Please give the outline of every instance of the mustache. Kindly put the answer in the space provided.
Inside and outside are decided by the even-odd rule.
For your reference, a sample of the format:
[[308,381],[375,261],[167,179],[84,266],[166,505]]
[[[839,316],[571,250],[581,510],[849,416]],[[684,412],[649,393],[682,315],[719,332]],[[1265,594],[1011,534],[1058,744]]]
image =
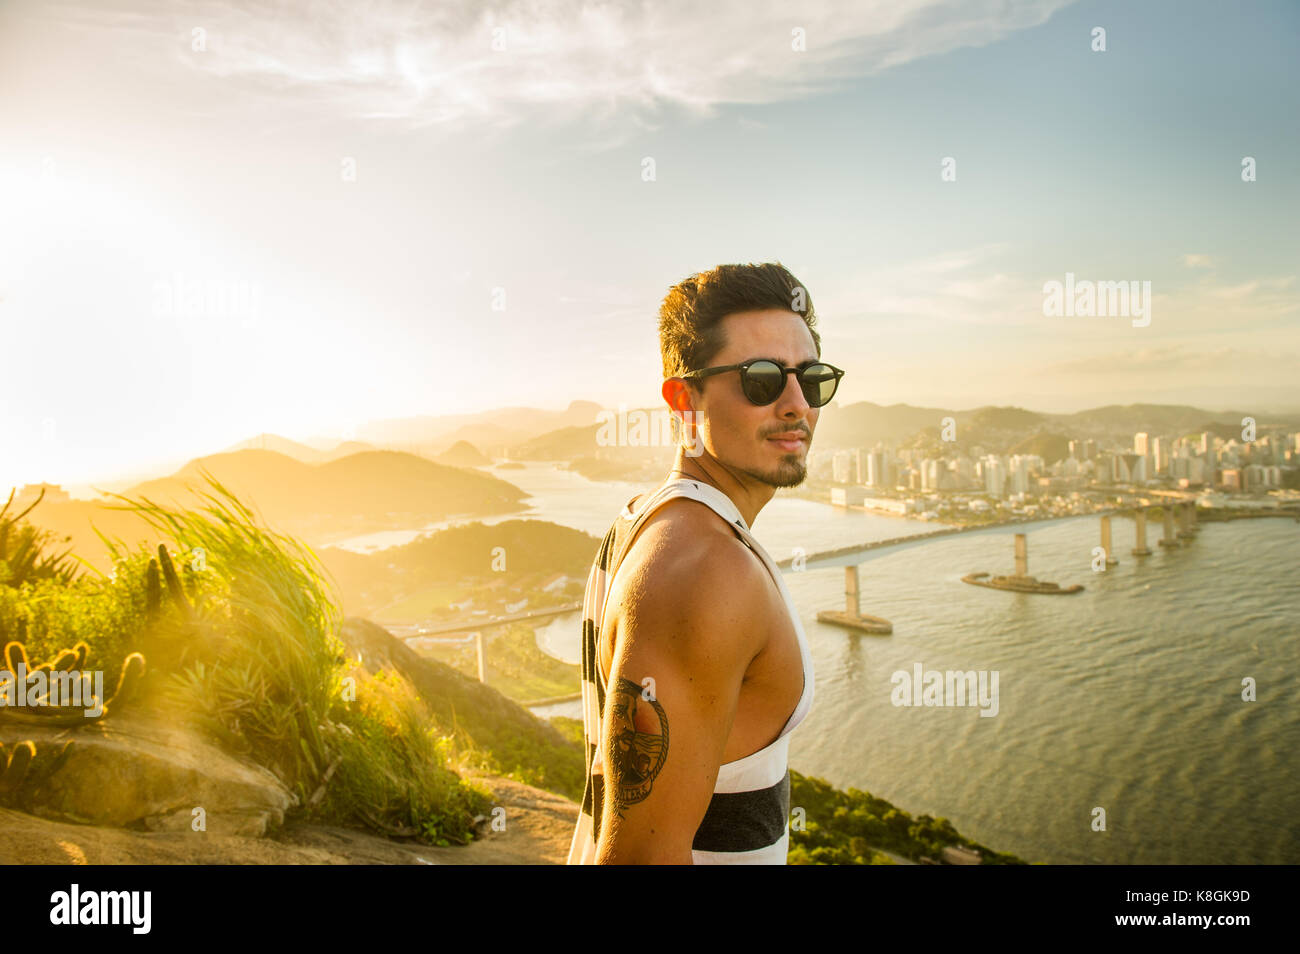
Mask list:
[[765,439],[779,434],[800,433],[806,438],[810,439],[811,433],[807,426],[793,426],[775,430],[765,435]]

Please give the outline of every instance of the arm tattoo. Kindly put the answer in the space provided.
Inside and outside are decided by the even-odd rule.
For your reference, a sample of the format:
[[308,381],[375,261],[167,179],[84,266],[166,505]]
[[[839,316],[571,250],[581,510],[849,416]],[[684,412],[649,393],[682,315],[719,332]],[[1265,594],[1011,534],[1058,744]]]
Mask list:
[[608,762],[613,783],[611,787],[614,808],[620,817],[625,817],[623,809],[648,797],[654,780],[665,762],[668,749],[668,725],[665,711],[656,698],[648,700],[642,696],[642,687],[624,678],[619,678],[612,695],[612,727]]

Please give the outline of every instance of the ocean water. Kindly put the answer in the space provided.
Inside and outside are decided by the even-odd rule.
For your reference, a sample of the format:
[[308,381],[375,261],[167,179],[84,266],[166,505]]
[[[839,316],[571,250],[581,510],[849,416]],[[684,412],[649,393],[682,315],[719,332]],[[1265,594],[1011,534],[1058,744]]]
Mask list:
[[[842,601],[842,569],[786,574],[811,642],[816,668],[816,694],[811,715],[793,734],[789,764],[800,772],[873,792],[912,812],[946,817],[967,836],[1036,862],[1126,864],[1300,862],[1300,685],[1299,523],[1284,518],[1207,524],[1189,546],[1132,558],[1132,523],[1115,521],[1117,567],[1093,574],[1088,561],[1097,537],[1097,518],[1078,518],[1045,525],[1029,534],[1030,572],[1041,579],[1085,584],[1079,595],[1047,596],[1007,593],[964,584],[959,577],[972,570],[1009,571],[1014,560],[1010,535],[943,539],[862,565],[863,610],[894,621],[892,637],[856,636],[815,621],[816,610]],[[982,717],[978,707],[895,707],[891,675],[919,664],[926,670],[998,671],[998,715]],[[1255,680],[1256,702],[1242,701],[1244,679]],[[1092,830],[1097,808],[1105,810],[1105,831]]]
[[[860,636],[816,621],[817,610],[843,607],[843,569],[839,567],[785,573],[813,651],[816,679],[812,712],[791,738],[790,767],[843,787],[866,789],[913,813],[946,817],[966,836],[1035,862],[1141,864],[1300,863],[1300,683],[1300,523],[1285,518],[1206,523],[1189,545],[1167,551],[1155,545],[1160,529],[1149,528],[1150,557],[1132,557],[1133,523],[1114,519],[1114,550],[1120,564],[1098,574],[1091,570],[1091,549],[1099,543],[1098,517],[1079,517],[1032,526],[1028,535],[1030,573],[1041,579],[1085,585],[1083,593],[1056,597],[1000,592],[960,582],[970,571],[1009,572],[1014,564],[1011,534],[948,537],[873,558],[860,566],[863,611],[892,620],[893,636]],[[798,545],[810,552],[935,528],[801,501],[777,498],[756,519],[754,533],[778,560]],[[538,517],[604,530],[616,509],[644,486],[592,484],[576,476],[535,464],[537,491],[516,471],[502,473],[537,495]],[[911,673],[918,662],[924,670],[998,673],[998,714],[981,717],[979,706],[895,706],[893,673]],[[539,632],[539,643],[562,659],[578,660],[577,614],[556,619]],[[540,711],[581,716],[577,703]],[[1243,701],[1243,680],[1254,680],[1256,701]]]

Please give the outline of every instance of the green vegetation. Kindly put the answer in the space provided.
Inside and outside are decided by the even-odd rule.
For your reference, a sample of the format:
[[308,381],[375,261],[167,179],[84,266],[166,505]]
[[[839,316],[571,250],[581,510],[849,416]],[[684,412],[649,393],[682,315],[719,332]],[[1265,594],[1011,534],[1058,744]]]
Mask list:
[[8,513],[17,488],[13,488],[4,506],[0,508],[0,586],[18,587],[29,582],[51,580],[61,584],[70,583],[77,569],[68,558],[68,551],[55,555],[44,554],[43,549],[53,541],[54,534],[39,529],[23,521],[24,517],[41,502],[46,493],[43,487],[36,500],[24,510],[15,514]]
[[78,558],[66,552],[53,557],[44,552],[54,537],[22,520],[44,497],[43,491],[34,503],[19,514],[7,514],[8,506],[0,509],[0,649],[12,642],[20,643],[25,657],[38,660],[57,660],[65,647],[85,644],[106,672],[120,671],[146,626],[145,591],[126,578],[77,576]]
[[798,831],[793,822],[788,859],[790,864],[884,864],[893,863],[879,851],[889,851],[915,861],[925,857],[938,860],[944,847],[956,846],[978,850],[983,857],[982,864],[1025,864],[1023,860],[1009,854],[999,853],[961,836],[946,819],[922,815],[915,818],[884,800],[853,788],[846,792],[836,789],[822,779],[804,776],[791,770],[791,807],[803,809],[804,831]]
[[[555,659],[538,648],[534,630],[525,620],[483,631],[486,683],[508,697],[524,704],[539,700],[576,693],[581,690],[581,667]],[[471,639],[466,645],[431,648],[422,653],[447,664],[473,678],[477,678],[477,650]]]
[[351,645],[360,648],[363,655],[387,657],[387,665],[409,680],[437,723],[448,728],[462,765],[508,777],[576,799],[581,798],[585,777],[585,761],[582,746],[487,685],[439,661],[423,657],[381,627],[365,619],[349,618],[344,625]]
[[[14,640],[4,645],[4,668],[16,679],[26,679],[28,673],[39,673],[50,679],[44,692],[38,692],[35,706],[0,710],[0,718],[40,726],[81,726],[103,718],[130,699],[141,682],[145,669],[145,658],[137,651],[126,657],[113,691],[107,696],[96,699],[94,686],[86,672],[89,645],[81,641],[73,648],[63,650],[57,657],[39,665],[28,659],[24,643]],[[55,683],[55,677],[68,680]]]
[[452,527],[384,552],[384,562],[409,575],[408,583],[437,583],[463,576],[488,577],[510,580],[524,574],[568,572],[584,575],[600,540],[583,532],[544,521],[515,519],[488,525],[477,522]]
[[365,691],[358,694],[359,709],[341,723],[336,774],[330,788],[330,813],[338,819],[360,818],[374,829],[393,835],[418,836],[433,844],[465,843],[469,840],[473,813],[486,811],[492,800],[488,789],[463,779],[448,768],[459,760],[452,737],[438,732],[428,710],[407,681],[388,670],[364,679]]
[[385,606],[378,613],[383,619],[429,619],[438,614],[448,614],[452,612],[450,604],[474,597],[466,592],[466,588],[455,583],[440,583],[420,591],[406,598]]
[[[220,496],[201,495],[211,504],[202,510],[171,510],[144,499],[123,506],[175,540],[180,568],[174,569],[165,546],[155,558],[144,546],[133,550],[101,536],[113,557],[113,574],[95,579],[46,579],[0,588],[0,626],[10,639],[16,632],[36,657],[51,658],[58,646],[81,642],[108,666],[119,665],[132,652],[141,651],[152,662],[140,692],[161,718],[184,720],[204,729],[224,747],[269,768],[299,798],[297,813],[338,823],[359,822],[380,831],[419,836],[438,843],[465,842],[473,835],[474,819],[490,806],[489,792],[456,776],[450,735],[430,717],[411,689],[353,667],[338,636],[341,617],[313,553],[304,545],[259,526],[251,511],[210,475],[205,475]],[[160,564],[171,599],[161,601]]]
[[1014,444],[1008,449],[1007,454],[1036,455],[1041,457],[1045,465],[1049,466],[1065,459],[1069,454],[1069,440],[1066,436],[1054,433],[1040,432]]
[[[590,563],[601,541],[589,534],[545,521],[516,519],[488,525],[478,522],[447,528],[375,554],[362,554],[326,547],[320,558],[338,584],[342,602],[349,615],[367,615],[382,619],[458,619],[467,615],[449,604],[473,600],[474,609],[486,608],[529,597],[528,608],[572,602],[575,591],[580,596]],[[541,592],[539,588],[560,573],[577,578],[562,592]]]
[[580,746],[584,744],[584,726],[582,720],[563,716],[552,716],[549,721],[565,738]]
[[581,800],[585,783],[585,760],[580,746],[557,732],[555,740],[540,740],[536,735],[513,733],[508,725],[481,717],[457,721],[457,739],[464,737],[468,744],[460,752],[461,765],[511,778],[528,785],[554,792],[575,801]]

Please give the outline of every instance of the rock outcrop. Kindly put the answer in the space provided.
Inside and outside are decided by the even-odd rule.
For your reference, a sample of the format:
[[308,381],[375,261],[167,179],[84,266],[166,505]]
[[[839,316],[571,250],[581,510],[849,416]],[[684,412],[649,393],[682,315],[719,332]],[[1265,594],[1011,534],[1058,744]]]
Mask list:
[[5,805],[53,820],[156,831],[189,831],[200,816],[210,833],[260,836],[283,823],[285,813],[297,799],[272,773],[259,766],[231,756],[189,728],[173,723],[157,712],[142,708],[123,711],[104,721],[77,728],[48,727],[0,723],[0,741],[9,746],[27,739],[35,744],[37,753],[60,750],[69,739],[73,741],[59,770],[33,779],[3,800]]

